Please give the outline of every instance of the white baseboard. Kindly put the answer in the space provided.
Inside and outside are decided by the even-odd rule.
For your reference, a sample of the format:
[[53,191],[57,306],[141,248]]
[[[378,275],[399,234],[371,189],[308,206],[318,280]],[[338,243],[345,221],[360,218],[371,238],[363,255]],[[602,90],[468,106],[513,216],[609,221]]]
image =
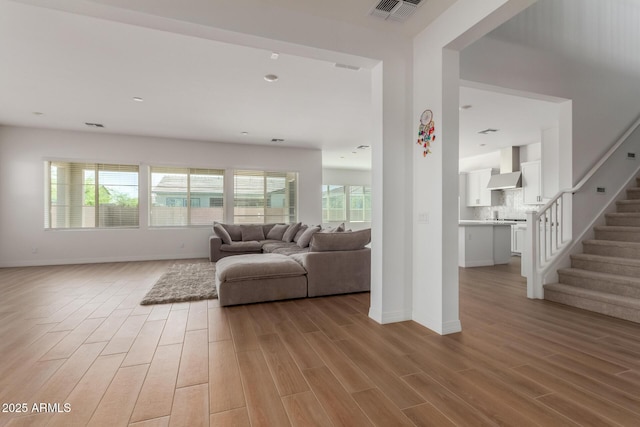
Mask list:
[[478,261],[473,261],[465,262],[463,263],[465,264],[460,266],[464,268],[473,267],[491,266],[495,265],[494,261],[492,260],[480,260]]
[[58,259],[43,259],[12,262],[0,262],[0,268],[17,267],[47,266],[52,265],[92,264],[97,263],[127,262],[163,260],[180,259],[193,259],[208,258],[208,253],[191,253],[187,254],[153,255],[131,256],[118,256],[106,257],[84,258]]
[[386,324],[412,320],[412,314],[410,310],[401,310],[381,313],[374,310],[370,308],[369,315],[370,318],[381,324]]
[[413,320],[418,323],[427,328],[441,335],[446,335],[461,332],[462,329],[460,320],[455,320],[446,322],[442,322],[438,320],[424,317],[425,318],[414,318]]
[[444,322],[442,326],[442,334],[440,335],[444,335],[461,332],[462,328],[460,320],[453,320],[455,321]]

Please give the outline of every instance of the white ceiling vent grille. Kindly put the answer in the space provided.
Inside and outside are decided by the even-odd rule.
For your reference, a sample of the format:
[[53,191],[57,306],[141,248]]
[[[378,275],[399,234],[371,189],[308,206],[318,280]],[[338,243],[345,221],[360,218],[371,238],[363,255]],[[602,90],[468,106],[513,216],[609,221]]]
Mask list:
[[340,63],[336,63],[333,65],[337,68],[341,68],[354,71],[358,71],[362,68],[356,66],[345,64]]
[[380,0],[370,11],[371,15],[386,19],[402,22],[409,18],[412,15],[423,0]]

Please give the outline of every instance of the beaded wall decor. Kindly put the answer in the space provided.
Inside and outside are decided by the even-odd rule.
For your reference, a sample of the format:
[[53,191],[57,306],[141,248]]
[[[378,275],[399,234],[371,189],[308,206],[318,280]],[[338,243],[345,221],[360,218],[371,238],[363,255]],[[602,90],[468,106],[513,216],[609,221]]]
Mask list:
[[430,147],[432,142],[436,139],[435,131],[435,127],[433,119],[433,112],[430,110],[425,110],[422,114],[420,118],[420,123],[418,129],[418,135],[417,144],[421,146],[422,153],[425,158],[427,154],[431,153]]

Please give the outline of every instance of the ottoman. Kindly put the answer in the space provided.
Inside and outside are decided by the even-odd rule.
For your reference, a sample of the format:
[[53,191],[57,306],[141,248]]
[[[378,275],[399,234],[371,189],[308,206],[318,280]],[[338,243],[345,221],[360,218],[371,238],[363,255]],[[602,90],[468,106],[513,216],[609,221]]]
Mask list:
[[216,264],[215,281],[220,305],[223,306],[270,301],[295,298],[302,298],[307,296],[307,285],[306,270],[297,262],[285,255],[277,254],[248,254],[221,258]]

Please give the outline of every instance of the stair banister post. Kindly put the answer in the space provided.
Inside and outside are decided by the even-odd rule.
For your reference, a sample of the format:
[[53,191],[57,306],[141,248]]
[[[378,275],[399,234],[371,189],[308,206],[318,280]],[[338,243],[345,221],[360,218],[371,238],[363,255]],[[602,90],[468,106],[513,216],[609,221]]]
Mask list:
[[527,297],[531,299],[543,299],[542,281],[539,272],[540,257],[538,236],[540,235],[540,227],[537,212],[529,210],[526,214],[527,221],[524,256],[522,260],[525,264],[525,268],[527,280]]

